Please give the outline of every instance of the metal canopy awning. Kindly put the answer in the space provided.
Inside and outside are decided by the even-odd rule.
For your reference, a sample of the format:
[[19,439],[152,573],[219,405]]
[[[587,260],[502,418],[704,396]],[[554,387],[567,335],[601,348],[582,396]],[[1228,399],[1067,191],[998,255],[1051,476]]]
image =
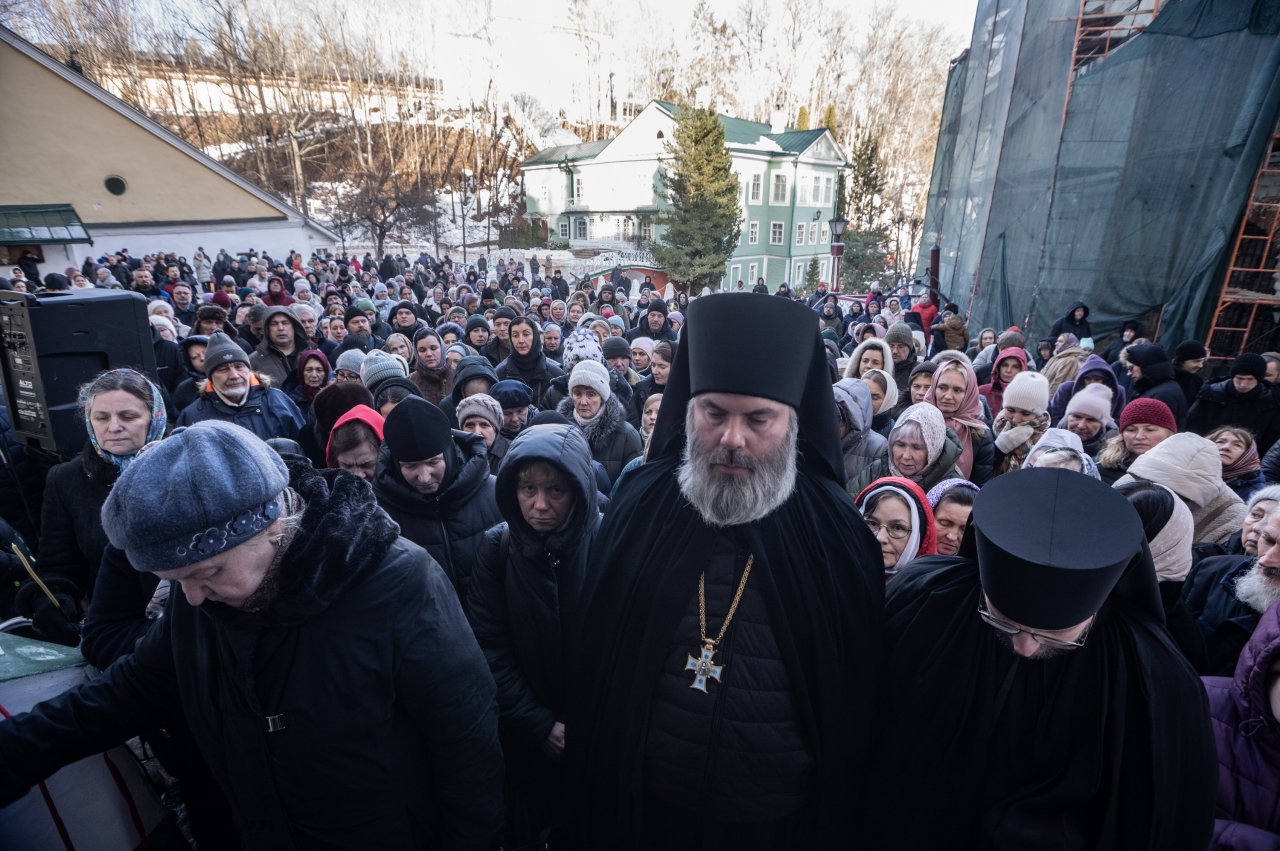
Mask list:
[[83,223],[71,204],[51,204],[47,205],[0,205],[0,246],[15,245],[69,244],[94,242]]

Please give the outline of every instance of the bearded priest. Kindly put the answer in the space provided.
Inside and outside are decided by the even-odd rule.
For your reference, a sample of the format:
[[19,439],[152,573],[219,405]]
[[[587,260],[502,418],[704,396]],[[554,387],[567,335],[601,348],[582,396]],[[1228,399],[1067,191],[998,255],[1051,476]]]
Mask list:
[[[799,304],[754,293],[704,295],[690,305],[646,463],[622,479],[591,554],[598,571],[585,608],[570,690],[565,739],[570,792],[565,829],[571,847],[601,851],[608,849],[772,849],[848,847],[855,832],[851,814],[867,779],[865,770],[881,651],[883,573],[879,547],[846,494],[828,367],[814,312]],[[773,345],[760,346],[761,329],[768,329]]]

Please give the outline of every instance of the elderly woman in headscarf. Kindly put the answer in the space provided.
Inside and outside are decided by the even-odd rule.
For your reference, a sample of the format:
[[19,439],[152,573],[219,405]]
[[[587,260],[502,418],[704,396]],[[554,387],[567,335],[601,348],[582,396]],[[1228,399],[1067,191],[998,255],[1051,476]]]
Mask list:
[[296,370],[298,381],[290,394],[304,414],[308,412],[314,399],[332,380],[332,369],[327,357],[319,349],[309,349],[298,354]]
[[887,581],[918,557],[936,554],[936,533],[933,514],[925,493],[916,482],[900,477],[885,477],[871,483],[856,496],[855,503],[880,546]]
[[955,465],[962,476],[980,486],[993,476],[995,460],[994,438],[984,419],[976,374],[965,358],[948,357],[940,361],[925,397],[926,403],[933,405],[942,413],[947,427],[953,431],[960,443],[961,451]]
[[1248,501],[1255,492],[1268,484],[1261,470],[1261,463],[1256,442],[1251,431],[1240,426],[1223,426],[1210,431],[1205,437],[1217,446],[1222,463],[1222,479],[1243,501]]
[[922,403],[907,408],[898,419],[888,437],[888,456],[870,463],[858,476],[850,480],[846,491],[855,496],[876,479],[888,476],[896,476],[910,479],[926,490],[949,478],[963,478],[954,465],[961,452],[959,438],[947,427],[942,415],[932,404]]
[[1050,467],[1068,469],[1083,473],[1097,479],[1101,478],[1096,464],[1083,448],[1083,444],[1075,433],[1063,429],[1048,428],[1029,451],[1022,465],[1023,470],[1039,467]]
[[979,487],[966,479],[955,478],[942,481],[927,492],[927,499],[934,513],[937,542],[937,552],[941,555],[954,556],[958,554],[972,514],[973,507]]
[[23,583],[14,601],[19,614],[32,619],[36,629],[45,640],[73,646],[79,642],[80,620],[90,601],[107,539],[101,520],[102,508],[121,473],[130,466],[144,445],[163,438],[168,424],[162,393],[147,377],[133,369],[123,368],[106,371],[81,387],[78,395],[88,439],[79,455],[50,469],[45,487],[37,565],[47,593],[33,580]]

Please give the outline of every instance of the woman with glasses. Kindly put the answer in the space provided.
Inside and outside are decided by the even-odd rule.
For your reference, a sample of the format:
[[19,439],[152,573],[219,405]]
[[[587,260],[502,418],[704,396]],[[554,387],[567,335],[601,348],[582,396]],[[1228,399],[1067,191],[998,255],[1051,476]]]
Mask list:
[[886,581],[917,557],[937,554],[936,533],[933,513],[924,491],[914,482],[906,478],[889,477],[876,480],[857,496],[855,504],[880,546],[884,564]]

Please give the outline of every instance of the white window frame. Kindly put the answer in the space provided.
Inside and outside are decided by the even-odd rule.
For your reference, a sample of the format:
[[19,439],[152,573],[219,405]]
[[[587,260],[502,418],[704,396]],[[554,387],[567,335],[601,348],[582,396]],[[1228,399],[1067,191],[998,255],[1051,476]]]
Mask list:
[[641,219],[640,227],[641,239],[647,242],[651,242],[653,238],[653,222],[650,218]]
[[590,231],[588,225],[587,218],[583,216],[578,216],[575,220],[574,239],[585,240],[590,238]]
[[748,230],[748,244],[755,245],[759,243],[759,222],[753,221],[749,223]]
[[778,221],[774,221],[769,224],[771,224],[769,245],[785,245],[785,226],[783,222]]
[[808,243],[811,245],[816,245],[818,237],[818,222],[812,222],[809,224]]
[[829,245],[831,240],[830,229],[829,225],[824,222],[821,226],[820,244],[825,245]]
[[805,223],[801,222],[796,225],[796,234],[795,245],[804,245],[805,241],[806,229]]
[[790,203],[790,186],[787,173],[782,172],[775,172],[771,181],[771,186],[770,205],[785,205]]
[[761,204],[762,200],[762,192],[763,176],[760,172],[750,175],[748,194],[748,203],[755,205]]
[[577,205],[583,205],[585,202],[585,181],[583,177],[579,176],[575,176],[574,181],[574,203]]
[[807,206],[809,202],[808,190],[809,186],[808,175],[799,175],[796,182],[797,202],[797,206]]
[[737,280],[741,279],[741,264],[730,266],[729,283],[728,288],[732,291],[736,291],[736,286]]
[[802,285],[804,281],[806,269],[808,264],[804,261],[798,261],[794,264],[793,271],[794,273],[793,280],[797,286]]
[[834,178],[830,177],[826,177],[824,180],[823,193],[823,203],[828,205],[833,202],[833,196]]
[[559,224],[559,230],[560,238],[568,241],[570,233],[570,223],[566,221]]
[[[758,276],[759,264],[755,263],[751,263],[748,267],[748,274],[745,283],[751,286],[755,286],[755,281]],[[737,278],[734,278],[733,285],[736,289],[736,284]]]

